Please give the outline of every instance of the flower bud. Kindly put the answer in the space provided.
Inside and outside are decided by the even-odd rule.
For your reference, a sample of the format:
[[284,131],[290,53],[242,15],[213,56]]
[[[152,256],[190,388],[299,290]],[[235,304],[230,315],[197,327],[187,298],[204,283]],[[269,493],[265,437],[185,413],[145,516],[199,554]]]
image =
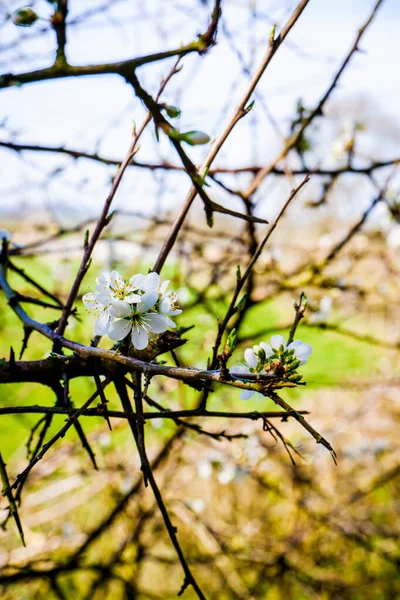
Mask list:
[[206,134],[200,131],[194,130],[181,134],[181,140],[187,143],[192,146],[206,144],[210,141],[210,137]]
[[288,363],[286,363],[286,366],[290,372],[295,372],[301,364],[301,361],[299,360],[295,360]]
[[12,19],[15,25],[27,27],[32,25],[39,17],[31,8],[21,8],[14,12],[12,16]]
[[303,377],[303,375],[301,374],[295,374],[291,376],[290,375],[290,380],[294,382],[300,382]]
[[237,340],[237,336],[236,331],[237,330],[233,329],[232,330],[228,336],[226,346],[230,353],[234,353],[233,352],[236,346]]
[[260,346],[257,352],[257,355],[259,359],[263,362],[266,360],[266,354],[264,350]]
[[163,103],[162,108],[170,118],[177,118],[180,116],[181,112],[179,108],[175,106],[164,104]]

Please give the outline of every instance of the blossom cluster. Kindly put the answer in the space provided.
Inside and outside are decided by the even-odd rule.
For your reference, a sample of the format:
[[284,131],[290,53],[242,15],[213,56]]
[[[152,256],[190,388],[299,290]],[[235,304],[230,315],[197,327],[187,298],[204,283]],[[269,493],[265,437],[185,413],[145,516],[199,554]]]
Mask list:
[[[245,350],[244,355],[245,362],[240,365],[231,369],[232,374],[244,375],[247,373],[258,373],[278,377],[282,379],[288,379],[294,382],[298,382],[302,379],[302,375],[297,372],[298,367],[306,363],[312,352],[311,345],[296,340],[287,345],[282,335],[276,335],[271,337],[270,344],[263,342]],[[241,395],[241,399],[246,400],[252,397],[256,392],[252,390],[242,390]]]
[[167,290],[170,281],[160,282],[160,277],[158,273],[152,272],[146,275],[138,274],[131,277],[129,281],[122,277],[118,271],[103,272],[96,282],[95,292],[86,293],[83,297],[83,302],[88,311],[96,314],[95,335],[107,335],[110,339],[118,341],[124,339],[130,334],[133,346],[138,350],[146,348],[149,342],[149,334],[159,334],[164,332],[169,328],[175,328],[177,324],[169,317],[179,315],[182,311],[177,304],[177,293]]

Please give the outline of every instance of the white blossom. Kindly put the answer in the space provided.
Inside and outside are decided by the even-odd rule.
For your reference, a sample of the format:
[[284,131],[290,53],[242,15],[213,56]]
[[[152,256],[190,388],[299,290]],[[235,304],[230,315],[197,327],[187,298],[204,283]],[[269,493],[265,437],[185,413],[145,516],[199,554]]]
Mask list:
[[335,140],[332,145],[332,152],[333,158],[338,161],[342,161],[348,158],[349,153],[354,150],[355,142],[355,135],[357,130],[362,129],[361,125],[350,120],[347,120],[341,124],[339,136]]
[[96,291],[98,295],[98,299],[103,303],[103,299],[123,300],[129,303],[139,302],[140,298],[140,295],[134,292],[138,291],[140,288],[132,283],[132,281],[128,282],[121,276],[119,272],[114,270],[110,273],[106,271],[97,279]]
[[156,312],[155,305],[158,300],[158,293],[154,290],[145,292],[138,304],[129,304],[124,301],[114,302],[110,310],[111,315],[118,319],[109,325],[108,336],[114,340],[122,340],[131,332],[131,340],[133,345],[136,349],[141,350],[147,347],[149,340],[149,333],[162,333],[168,329],[168,323],[166,318]]
[[333,302],[331,296],[323,296],[320,301],[319,310],[311,314],[310,318],[310,322],[315,323],[324,323],[329,320],[329,315],[331,311]]
[[270,346],[264,342],[262,342],[258,345],[256,345],[251,348],[246,349],[244,353],[245,360],[248,366],[252,369],[256,370],[259,363],[259,359],[260,349],[263,353],[262,356],[268,358],[273,355],[274,352]]
[[205,501],[201,498],[193,498],[195,499],[189,501],[188,504],[189,508],[191,508],[193,512],[197,514],[202,514],[200,513],[204,512],[206,506]]
[[175,328],[176,326],[175,322],[168,317],[172,316],[176,316],[182,313],[181,309],[177,308],[178,296],[174,291],[167,292],[167,288],[171,280],[166,280],[161,283],[159,274],[155,272],[152,272],[147,275],[137,274],[131,278],[130,282],[135,288],[146,292],[149,291],[155,291],[160,295],[159,300],[159,312],[166,320],[168,324],[168,327]]
[[354,135],[350,132],[343,132],[340,137],[335,140],[332,146],[332,154],[334,158],[338,161],[342,161],[354,147]]
[[83,300],[85,306],[90,312],[94,312],[98,317],[95,324],[95,334],[100,335],[108,335],[112,340],[119,341],[125,338],[130,334],[133,346],[138,350],[146,348],[149,342],[149,335],[164,333],[169,327],[175,328],[177,324],[169,317],[179,315],[182,311],[177,304],[178,298],[175,292],[167,292],[169,281],[160,282],[159,273],[153,272],[146,275],[136,274],[127,280],[117,271],[110,272],[105,271],[96,281],[95,291],[84,295]]
[[145,292],[148,291],[158,291],[160,284],[160,277],[158,273],[154,272],[151,272],[146,275],[141,274],[137,274],[130,278],[130,282],[131,286],[135,289],[140,290]]
[[221,471],[218,476],[218,481],[223,485],[229,484],[229,483],[233,481],[237,473],[237,469],[235,465],[231,464],[226,464]]
[[209,479],[212,475],[213,469],[212,464],[210,460],[206,458],[198,463],[197,468],[198,474],[200,478],[205,479]]
[[272,348],[278,350],[282,345],[284,350],[294,350],[294,354],[297,359],[301,361],[300,365],[306,364],[307,360],[312,353],[312,345],[304,343],[299,340],[295,340],[288,345],[286,343],[282,335],[276,335],[271,337],[270,343]]
[[131,284],[125,281],[118,271],[113,271],[110,273],[106,271],[96,280],[96,293],[89,292],[83,296],[83,302],[88,311],[98,315],[95,325],[95,335],[106,335],[112,322],[112,318],[111,309],[114,303],[122,301],[128,304],[139,302],[142,296],[134,293],[135,289]]
[[[294,340],[288,345],[282,335],[276,335],[271,337],[270,344],[263,342],[245,350],[244,355],[245,362],[230,369],[230,372],[234,375],[244,376],[249,373],[261,373],[271,376],[275,374],[276,363],[282,366],[279,358],[284,351],[294,351],[291,358],[299,361],[300,365],[306,364],[307,360],[310,356],[312,352],[312,348],[310,344],[306,344],[299,340]],[[253,397],[257,393],[253,390],[242,389],[240,396],[242,400],[247,400]],[[282,365],[285,366],[285,361]],[[288,360],[288,358],[282,360]]]
[[166,280],[159,286],[159,290],[161,294],[161,297],[159,301],[159,310],[161,315],[165,318],[167,322],[169,327],[174,328],[176,327],[176,323],[169,318],[171,316],[176,316],[182,313],[181,309],[177,308],[178,297],[176,293],[172,291],[168,292],[166,291],[170,281]]

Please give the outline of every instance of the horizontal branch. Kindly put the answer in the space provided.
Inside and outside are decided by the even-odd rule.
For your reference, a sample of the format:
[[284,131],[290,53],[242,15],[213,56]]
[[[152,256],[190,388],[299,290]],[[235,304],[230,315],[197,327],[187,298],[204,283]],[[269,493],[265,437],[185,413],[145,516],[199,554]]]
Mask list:
[[[7,282],[4,261],[0,265],[0,284],[12,309],[22,322],[26,328],[37,331],[47,338],[58,342],[59,347],[66,347],[82,358],[88,360],[95,358],[112,361],[123,366],[128,370],[144,373],[148,381],[155,375],[160,375],[179,380],[191,385],[205,382],[209,383],[213,382],[248,390],[257,391],[268,397],[290,414],[312,435],[317,442],[322,444],[328,449],[335,461],[335,454],[328,441],[323,438],[304,418],[300,413],[296,411],[275,393],[276,389],[283,387],[297,387],[298,384],[289,380],[256,373],[246,373],[243,379],[224,370],[203,370],[195,368],[173,367],[143,361],[129,356],[125,356],[116,351],[107,350],[92,346],[85,346],[57,334],[49,325],[33,320],[25,311],[18,302],[17,295]],[[89,406],[98,393],[98,392],[79,408],[69,418],[67,423],[53,439],[45,445],[41,451],[20,476],[23,477],[43,455],[54,441],[68,429]],[[71,358],[64,355],[57,357],[53,355],[52,359],[66,365]],[[104,386],[111,379],[107,378],[102,384]],[[18,485],[18,478],[12,486]],[[200,409],[205,412],[205,405]],[[306,178],[301,185],[307,182]],[[297,193],[295,189],[292,194]],[[290,201],[290,197],[286,204]]]
[[[228,379],[222,377],[220,370],[203,370],[192,367],[187,368],[167,366],[148,362],[120,354],[119,352],[81,344],[68,339],[58,334],[47,324],[39,322],[31,318],[19,304],[17,295],[8,284],[4,271],[4,265],[0,264],[0,286],[3,290],[8,300],[9,305],[19,318],[26,328],[39,332],[45,337],[72,351],[83,360],[97,359],[116,363],[125,367],[129,371],[135,371],[143,373],[148,377],[159,375],[168,377],[188,383],[211,382],[220,383],[242,389],[264,392],[269,388],[298,387],[295,383],[281,378],[258,374],[246,374],[245,380],[240,379],[237,374]],[[59,356],[48,360],[57,362],[66,366],[74,357]]]
[[143,65],[176,56],[183,56],[191,52],[198,51],[202,47],[196,41],[186,46],[168,51],[148,55],[124,61],[83,66],[73,66],[66,64],[55,64],[50,67],[38,70],[17,74],[11,74],[11,73],[0,75],[0,89],[42,81],[46,81],[60,78],[115,74],[124,77],[136,68]]
[[[114,166],[118,166],[123,161],[99,155],[98,153],[92,153],[62,146],[50,146],[34,144],[16,143],[9,141],[0,141],[0,147],[6,148],[18,152],[29,151],[43,153],[52,153],[70,156],[75,159],[82,158],[95,161],[105,165]],[[400,157],[382,161],[375,161],[364,167],[357,167],[350,165],[331,169],[310,167],[294,168],[289,170],[291,175],[301,175],[310,174],[320,176],[334,177],[344,174],[354,174],[367,175],[378,169],[396,165],[400,162]],[[159,163],[140,162],[133,159],[128,166],[155,171],[160,170],[181,172],[186,174],[186,170],[183,166],[174,164],[167,161]],[[227,174],[256,173],[265,168],[261,165],[248,165],[246,166],[231,168],[221,166],[209,169],[208,175]],[[274,166],[271,170],[271,174],[287,177],[288,171]]]
[[[200,411],[196,409],[192,410],[184,410],[152,412],[143,412],[144,420],[187,418],[221,418],[244,419],[256,420],[266,418],[279,418],[284,420],[292,416],[284,411],[274,411],[260,412],[256,411],[244,412],[212,411]],[[31,406],[9,406],[0,408],[0,415],[33,414],[47,414],[72,415],[76,412],[76,408],[52,406],[52,407],[33,405]],[[94,417],[99,417],[103,419],[105,414],[110,418],[127,419],[137,418],[137,412],[110,410],[104,410],[104,408],[93,408],[81,411],[81,416]],[[307,411],[296,411],[300,414],[311,414]]]
[[51,67],[18,74],[7,73],[0,76],[0,90],[15,85],[19,86],[34,82],[45,81],[61,78],[113,74],[119,75],[125,78],[130,76],[136,68],[151,63],[156,62],[177,56],[182,57],[190,53],[196,52],[203,55],[215,42],[215,38],[218,22],[220,15],[220,0],[216,0],[210,23],[206,32],[198,36],[197,40],[190,43],[171,50],[146,55],[128,60],[94,65],[76,66],[69,65],[66,61],[56,61]]

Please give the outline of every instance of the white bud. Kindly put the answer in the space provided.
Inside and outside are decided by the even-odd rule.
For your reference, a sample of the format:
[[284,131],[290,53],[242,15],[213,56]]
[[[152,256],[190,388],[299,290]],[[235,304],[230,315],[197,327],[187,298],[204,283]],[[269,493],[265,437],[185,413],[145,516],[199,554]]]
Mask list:
[[207,144],[210,140],[209,136],[203,132],[194,130],[181,134],[181,139],[190,145],[194,146],[195,145],[200,145]]

